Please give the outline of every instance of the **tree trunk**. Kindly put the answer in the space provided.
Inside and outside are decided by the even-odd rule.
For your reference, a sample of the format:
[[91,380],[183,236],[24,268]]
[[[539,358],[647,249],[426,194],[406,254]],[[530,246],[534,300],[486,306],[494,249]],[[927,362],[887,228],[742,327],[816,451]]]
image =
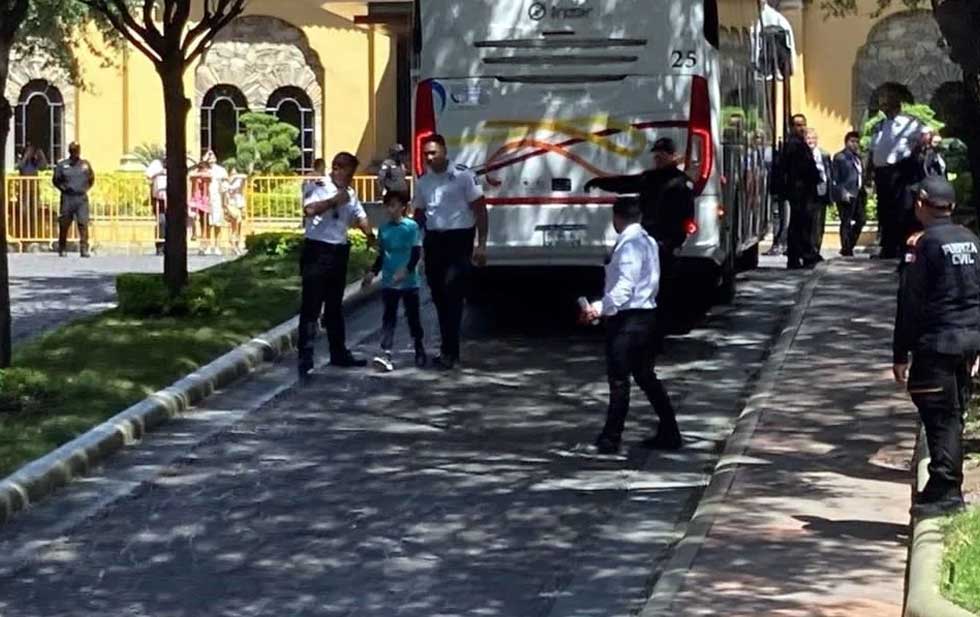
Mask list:
[[171,295],[175,297],[188,282],[187,252],[187,216],[188,172],[186,162],[187,141],[186,124],[191,105],[185,94],[182,62],[166,62],[158,68],[162,83],[164,98],[166,140],[167,196],[164,278]]
[[12,329],[9,282],[7,231],[6,218],[6,147],[12,110],[4,94],[8,72],[10,52],[9,46],[0,41],[0,368],[10,367],[12,360]]

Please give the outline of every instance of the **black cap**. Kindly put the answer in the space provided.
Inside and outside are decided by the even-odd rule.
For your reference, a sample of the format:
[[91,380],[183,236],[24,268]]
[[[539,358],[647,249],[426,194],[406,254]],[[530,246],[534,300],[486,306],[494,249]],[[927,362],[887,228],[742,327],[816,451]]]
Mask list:
[[911,187],[921,199],[933,207],[942,208],[951,208],[956,202],[956,193],[954,188],[947,180],[940,176],[929,176],[919,183]]
[[667,137],[656,139],[650,152],[665,152],[671,154],[676,154],[676,145],[673,139]]

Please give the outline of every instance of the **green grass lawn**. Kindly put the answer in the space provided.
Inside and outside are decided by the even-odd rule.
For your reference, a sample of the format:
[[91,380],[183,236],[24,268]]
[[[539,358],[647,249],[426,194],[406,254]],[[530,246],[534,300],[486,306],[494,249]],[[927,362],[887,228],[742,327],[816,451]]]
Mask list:
[[[253,337],[289,319],[298,312],[300,289],[296,254],[279,255],[257,254],[192,274],[192,281],[213,279],[222,281],[219,315],[146,318],[125,316],[117,309],[74,322],[14,349],[14,368],[0,373],[0,456],[0,477],[6,476],[25,463],[47,453],[158,390],[165,387]],[[360,277],[372,257],[362,248],[353,251],[349,273],[351,281]]]
[[973,509],[952,519],[945,528],[945,552],[942,573],[942,592],[947,599],[974,613],[980,613],[980,510]]

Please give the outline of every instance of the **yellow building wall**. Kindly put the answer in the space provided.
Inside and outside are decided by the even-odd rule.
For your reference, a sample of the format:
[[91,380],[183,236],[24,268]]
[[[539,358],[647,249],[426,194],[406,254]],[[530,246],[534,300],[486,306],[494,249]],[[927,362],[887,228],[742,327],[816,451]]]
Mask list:
[[[87,53],[78,53],[78,60],[84,85],[77,89],[76,128],[77,140],[82,148],[83,156],[90,161],[96,170],[112,171],[117,169],[123,152],[124,130],[123,114],[124,104],[123,69],[118,57],[114,57],[110,66],[104,66],[106,61]],[[93,35],[92,41],[98,41],[97,35]]]
[[849,131],[859,127],[852,127],[853,71],[858,51],[864,45],[873,26],[883,17],[903,9],[900,3],[890,9],[880,18],[872,18],[870,14],[877,9],[877,2],[873,0],[858,0],[858,15],[844,18],[827,18],[817,4],[809,4],[804,8],[803,31],[804,40],[803,55],[806,67],[804,112],[808,115],[809,124],[819,132],[821,147],[833,153],[842,148],[844,135]]

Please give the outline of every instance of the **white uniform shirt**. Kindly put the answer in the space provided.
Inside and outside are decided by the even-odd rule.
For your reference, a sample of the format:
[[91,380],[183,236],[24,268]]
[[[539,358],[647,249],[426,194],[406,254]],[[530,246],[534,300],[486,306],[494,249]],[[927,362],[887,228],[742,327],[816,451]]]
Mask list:
[[920,140],[920,136],[925,127],[916,119],[903,114],[899,114],[893,119],[886,118],[878,125],[877,130],[872,139],[871,147],[872,153],[872,160],[875,167],[897,164],[912,155],[912,149]]
[[[347,233],[353,222],[367,219],[367,215],[353,188],[348,188],[350,199],[347,204],[315,216],[305,218],[305,234],[307,239],[332,244],[348,244]],[[330,199],[339,193],[338,189],[332,181],[326,179],[323,186],[315,185],[307,194],[304,200],[304,207],[312,204]]]
[[656,241],[643,228],[638,222],[630,225],[620,234],[609,262],[605,269],[605,294],[602,300],[594,303],[594,308],[607,318],[625,310],[652,309],[656,308],[656,298],[659,290],[660,270],[658,247]]
[[433,172],[431,169],[416,182],[414,202],[415,208],[424,210],[426,218],[426,226],[428,230],[443,231],[473,228],[476,222],[470,204],[484,196],[483,190],[475,174],[465,166],[450,163],[445,172],[440,174]]
[[827,195],[829,187],[829,178],[828,174],[829,170],[825,167],[824,160],[824,152],[819,148],[811,148],[814,159],[821,181],[817,187],[817,194],[822,197]]

